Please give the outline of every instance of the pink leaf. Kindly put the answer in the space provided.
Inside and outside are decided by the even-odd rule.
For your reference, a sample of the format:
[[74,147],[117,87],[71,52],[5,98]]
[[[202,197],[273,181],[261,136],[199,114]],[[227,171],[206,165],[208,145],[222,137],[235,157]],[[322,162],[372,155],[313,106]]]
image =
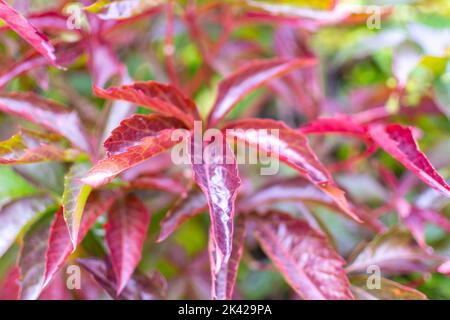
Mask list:
[[355,220],[361,222],[360,218],[351,210],[342,190],[336,186],[330,174],[311,149],[305,136],[301,133],[288,127],[282,122],[269,119],[245,119],[228,123],[224,129],[228,137],[232,138],[245,143],[250,146],[257,147],[259,151],[265,151],[265,153],[273,157],[277,157],[298,171],[309,180],[331,196],[339,207],[346,213]]
[[304,179],[300,177],[294,177],[296,178],[287,179],[279,181],[275,181],[270,183],[256,191],[251,195],[245,198],[238,204],[238,208],[244,210],[249,211],[260,208],[265,205],[277,202],[290,201],[297,201],[317,203],[328,205],[329,206],[334,204],[333,199],[327,194],[315,186],[309,183]]
[[347,267],[347,272],[366,272],[368,267],[372,265],[376,265],[385,273],[400,273],[418,271],[424,271],[431,270],[430,265],[434,264],[433,257],[422,248],[418,246],[408,231],[398,228],[394,228],[386,232],[377,236],[350,259],[349,264]]
[[[45,255],[46,259],[45,272],[43,286],[45,287],[51,280],[67,259],[73,250],[73,246],[71,240],[64,218],[62,208],[56,213],[56,214],[50,230],[48,248]],[[79,244],[95,222],[98,217],[109,209],[115,200],[114,194],[110,192],[105,191],[91,194],[86,204],[80,226],[78,237],[78,242]]]
[[291,287],[304,299],[321,299],[344,300],[353,299],[349,282],[345,273],[344,266],[345,262],[335,251],[324,236],[312,228],[304,221],[296,219],[286,214],[275,212],[256,218],[255,234],[263,249],[283,275]]
[[443,263],[438,267],[437,271],[443,274],[450,276],[450,261],[447,261]]
[[111,78],[112,76],[117,75],[124,71],[124,66],[122,66],[111,46],[106,42],[94,36],[89,38],[88,43],[89,61],[89,65],[90,71],[92,75],[94,84],[99,87],[103,87]]
[[165,298],[167,289],[167,283],[163,276],[158,272],[154,272],[152,276],[137,274],[133,276],[119,295],[116,294],[116,281],[110,263],[99,259],[91,258],[87,259],[82,259],[78,260],[81,266],[89,272],[94,278],[106,291],[111,297],[117,300],[160,300]]
[[61,105],[49,100],[44,99],[32,93],[12,93],[0,96],[0,111],[17,116],[41,126],[49,130],[59,134],[65,137],[75,145],[85,151],[90,152],[92,149],[88,138],[77,114]]
[[242,254],[243,253],[246,229],[244,219],[237,219],[233,234],[233,245],[229,261],[222,261],[222,265],[218,265],[219,261],[216,260],[219,255],[217,251],[217,247],[214,240],[214,236],[210,234],[209,245],[209,252],[211,264],[212,288],[212,299],[227,300],[232,299],[235,284],[239,265]]
[[442,193],[448,197],[450,197],[450,187],[435,169],[423,153],[420,151],[410,128],[396,124],[388,125],[377,124],[370,126],[369,131],[372,138],[389,154],[400,162],[422,180],[429,185]]
[[309,123],[299,129],[302,133],[307,134],[316,134],[335,133],[346,134],[366,139],[371,139],[367,131],[367,127],[357,122],[351,117],[347,115],[338,115],[328,118],[320,118]]
[[195,103],[183,95],[179,90],[172,86],[163,84],[154,81],[138,82],[128,85],[124,85],[117,87],[111,87],[105,90],[94,85],[94,93],[99,97],[107,99],[113,99],[126,101],[149,108],[166,116],[178,118],[184,122],[188,127],[192,126],[193,121],[199,118]]
[[19,269],[17,266],[13,266],[5,275],[3,280],[0,284],[0,300],[17,300],[19,296],[19,289],[20,291],[19,280],[20,274]]
[[147,176],[142,176],[135,179],[131,181],[127,188],[130,189],[142,189],[157,190],[166,192],[178,195],[186,195],[186,189],[182,183],[176,179],[170,177],[158,176],[153,176],[145,175]]
[[139,143],[143,139],[149,137],[158,137],[164,130],[176,128],[185,128],[182,122],[175,118],[171,117],[167,117],[155,114],[147,115],[142,115],[136,114],[124,120],[123,120],[117,128],[112,131],[108,139],[104,142],[104,146],[107,151],[108,156],[119,154],[127,151],[127,149]]
[[119,295],[126,285],[141,258],[141,253],[147,231],[150,221],[150,216],[148,211],[144,204],[137,197],[129,194],[126,198],[118,200],[111,209],[108,216],[108,222],[105,227],[106,231],[106,242],[109,249],[113,268],[116,275],[117,283],[117,295]]
[[42,292],[45,268],[45,252],[47,251],[51,217],[47,215],[42,218],[29,229],[24,237],[19,257],[19,265],[21,277],[21,287],[20,300],[36,300]]
[[[191,141],[191,159],[194,176],[194,180],[206,196],[208,203],[211,222],[212,235],[216,250],[215,264],[217,268],[221,267],[223,263],[227,263],[230,257],[232,249],[234,209],[234,205],[237,194],[237,190],[241,184],[236,161],[234,154],[224,139],[217,139],[210,144],[200,145],[201,141]],[[201,146],[205,150],[198,150]]]
[[50,283],[45,289],[43,289],[39,297],[39,300],[72,300],[72,296],[67,285],[64,273],[60,272]]
[[289,72],[297,68],[302,68],[311,66],[316,63],[314,59],[297,59],[293,60],[276,58],[271,60],[264,60],[252,62],[247,64],[225,79],[219,84],[217,97],[213,107],[209,115],[208,122],[210,127],[215,126],[245,95],[270,81],[275,78],[280,77]]
[[208,208],[208,204],[204,194],[200,190],[196,188],[192,188],[185,197],[183,197],[177,201],[177,202],[168,212],[164,218],[161,222],[161,227],[160,234],[158,238],[157,242],[161,242],[167,238],[183,223],[189,219],[204,211]]
[[91,169],[86,177],[81,180],[92,187],[98,187],[107,183],[123,171],[137,165],[154,156],[170,148],[180,142],[172,139],[172,132],[177,129],[183,128],[181,122],[174,118],[165,117],[155,114],[150,115],[135,115],[123,121],[119,127],[115,129],[105,143],[107,149],[110,156],[105,159],[100,161]]
[[53,143],[52,139],[44,134],[41,134],[26,130],[22,130],[8,139],[0,142],[0,164],[9,164],[7,165],[34,163],[39,162],[72,160],[79,154],[78,150],[68,149],[65,150],[57,146],[49,143]]
[[22,198],[5,205],[0,209],[0,258],[4,254],[13,243],[23,228],[39,214],[47,209],[53,202],[48,196],[33,196],[26,198]]
[[[14,78],[25,73],[47,65],[49,60],[34,51],[26,55],[21,59],[15,63],[10,65],[4,70],[0,74],[0,88],[4,87],[6,84]],[[71,64],[75,61],[77,57],[81,55],[82,51],[81,47],[78,43],[72,44],[74,43],[65,44],[67,43],[63,43],[55,46],[57,47],[56,59],[57,63],[62,66],[65,67]]]
[[56,58],[54,53],[55,49],[48,41],[47,37],[38,30],[32,25],[19,13],[14,9],[7,4],[4,0],[0,0],[0,19],[3,19],[10,28],[16,32],[26,41],[36,49],[37,51],[48,59],[52,65],[57,66],[56,62]]

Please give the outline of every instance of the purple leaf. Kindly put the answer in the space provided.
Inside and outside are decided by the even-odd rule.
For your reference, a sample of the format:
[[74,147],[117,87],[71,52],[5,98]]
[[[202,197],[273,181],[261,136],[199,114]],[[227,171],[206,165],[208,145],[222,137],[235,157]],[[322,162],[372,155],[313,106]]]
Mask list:
[[[209,144],[199,145],[203,142],[191,141],[191,161],[194,174],[194,180],[203,192],[207,198],[211,222],[211,229],[216,252],[215,263],[216,267],[220,268],[222,264],[226,264],[230,258],[232,249],[234,208],[238,189],[241,183],[234,154],[224,139],[219,139]],[[199,146],[204,148],[199,151]]]
[[63,106],[52,101],[44,99],[32,93],[13,93],[0,96],[0,111],[16,116],[20,117],[43,127],[44,128],[59,134],[65,137],[75,145],[85,151],[90,152],[92,149],[88,138],[77,114],[73,111],[69,110]]
[[189,219],[204,211],[206,211],[208,207],[208,203],[206,198],[202,191],[197,188],[192,188],[185,197],[180,198],[177,202],[168,212],[160,224],[161,228],[159,236],[157,242],[161,242],[167,238],[182,224]]
[[106,233],[106,242],[109,249],[113,268],[116,276],[117,284],[116,294],[119,295],[127,284],[141,258],[141,253],[146,236],[148,227],[150,223],[150,215],[145,205],[135,196],[129,194],[126,198],[117,200],[109,212],[108,217],[108,222],[105,227]]
[[348,215],[358,222],[362,220],[352,211],[345,197],[345,193],[336,186],[330,174],[326,168],[319,160],[308,144],[307,138],[301,133],[288,127],[282,122],[269,119],[244,119],[228,123],[223,130],[226,132],[227,137],[235,139],[251,146],[255,147],[273,157],[277,157],[299,172],[309,180],[331,196],[339,207]]
[[211,267],[212,285],[212,299],[227,300],[232,299],[238,268],[243,251],[246,231],[245,219],[237,219],[233,234],[233,244],[230,258],[228,261],[223,260],[219,266],[220,261],[215,260],[221,255],[217,251],[218,249],[214,240],[214,235],[211,234],[209,240],[209,251]]
[[388,125],[377,124],[370,126],[369,131],[372,138],[389,154],[400,162],[413,173],[430,186],[441,192],[448,197],[450,197],[450,187],[434,168],[423,153],[420,151],[410,128],[396,124]]
[[344,266],[345,262],[335,251],[324,236],[312,228],[304,221],[296,219],[286,214],[278,212],[270,212],[266,215],[255,217],[255,235],[265,252],[270,258],[292,288],[304,299],[315,299],[348,300],[353,298],[350,288],[350,284],[345,273]]
[[289,72],[297,68],[302,68],[310,66],[316,63],[314,59],[287,59],[275,58],[277,59],[256,61],[245,65],[231,75],[220,82],[217,97],[208,119],[208,123],[210,127],[214,126],[245,96],[252,91],[265,84],[275,78],[280,77]]
[[[62,207],[57,213],[51,227],[48,242],[49,242],[47,251],[45,255],[46,257],[45,273],[43,285],[45,287],[65,262],[73,250],[72,242],[64,219]],[[78,235],[78,242],[79,244],[100,215],[107,211],[111,206],[115,200],[115,196],[112,192],[106,191],[91,194],[86,204],[83,214]]]
[[166,295],[167,287],[166,281],[160,273],[156,272],[150,277],[146,275],[137,274],[132,277],[122,291],[120,295],[116,295],[116,283],[114,273],[109,262],[93,258],[83,259],[78,260],[81,266],[89,272],[94,278],[107,292],[111,297],[117,300],[157,300],[164,299]]
[[134,104],[143,106],[169,117],[174,117],[183,121],[188,127],[192,126],[194,120],[199,119],[197,108],[194,102],[185,96],[177,89],[171,85],[167,85],[153,81],[146,82],[138,82],[128,85],[124,85],[117,87],[111,87],[105,90],[94,85],[94,92],[97,96],[102,98],[128,101]]
[[46,210],[53,202],[48,196],[33,196],[26,198],[22,198],[4,205],[0,210],[0,257],[5,253],[15,240],[23,228],[39,214]]
[[3,19],[9,27],[17,33],[26,41],[36,49],[37,51],[48,59],[52,65],[57,66],[56,61],[56,57],[54,53],[55,49],[48,41],[47,37],[38,30],[32,25],[18,12],[7,4],[4,0],[0,0],[0,19]]
[[175,118],[166,117],[155,114],[150,115],[135,115],[123,121],[118,128],[115,129],[105,143],[109,157],[96,163],[86,176],[82,181],[87,184],[95,188],[106,184],[123,171],[139,164],[179,143],[179,141],[172,140],[172,132],[177,129],[184,128],[182,123]]

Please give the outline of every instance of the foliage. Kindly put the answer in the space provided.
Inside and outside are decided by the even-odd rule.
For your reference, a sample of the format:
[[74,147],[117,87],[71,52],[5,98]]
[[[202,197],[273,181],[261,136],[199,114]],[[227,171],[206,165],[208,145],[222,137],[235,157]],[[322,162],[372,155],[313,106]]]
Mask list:
[[[324,1],[216,0],[0,1],[0,227],[0,299],[230,299],[234,298],[321,299],[449,299],[450,251],[450,171],[448,153],[450,149],[450,7],[447,1]],[[239,163],[241,149],[258,151],[281,162],[276,175],[261,175],[266,163],[260,156],[257,163]],[[187,149],[187,163],[175,163],[173,154]],[[218,141],[207,135],[210,130],[227,139]],[[375,278],[380,288],[370,285]]]

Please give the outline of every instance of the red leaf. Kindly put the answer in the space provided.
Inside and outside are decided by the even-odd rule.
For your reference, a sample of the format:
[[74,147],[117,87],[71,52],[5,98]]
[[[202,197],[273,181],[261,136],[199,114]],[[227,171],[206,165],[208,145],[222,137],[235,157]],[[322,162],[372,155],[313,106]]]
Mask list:
[[411,129],[397,124],[387,125],[377,124],[369,127],[369,132],[371,136],[384,150],[410,170],[422,180],[429,185],[442,193],[448,197],[450,197],[450,187],[434,168],[427,158],[419,149],[417,143],[414,138]]
[[137,265],[141,258],[141,253],[147,231],[150,221],[150,216],[144,204],[135,196],[129,194],[126,198],[118,200],[109,212],[107,225],[105,226],[106,232],[106,242],[109,249],[113,268],[116,275],[117,283],[117,295],[120,295],[121,291],[125,288]]
[[119,300],[158,300],[162,299],[166,296],[167,286],[166,280],[163,277],[159,272],[155,272],[151,277],[139,274],[134,275],[126,285],[120,295],[116,295],[116,283],[113,271],[109,263],[99,259],[91,258],[89,259],[82,259],[78,260],[81,266],[89,272],[95,279],[108,293],[113,298]]
[[6,164],[10,165],[17,164],[23,164],[40,162],[73,160],[78,154],[78,150],[68,149],[65,150],[49,143],[53,142],[45,136],[26,130],[22,130],[10,138],[0,142],[0,164]]
[[304,126],[298,129],[305,134],[314,134],[335,133],[346,134],[354,136],[365,139],[370,139],[368,132],[366,127],[353,120],[353,118],[347,115],[337,115],[331,118],[320,118],[311,122]]
[[255,234],[263,249],[283,275],[292,288],[304,299],[324,299],[343,300],[353,299],[349,282],[345,273],[344,266],[345,262],[335,251],[324,236],[312,228],[304,221],[296,219],[286,214],[278,212],[271,212],[267,214],[256,218]]
[[57,133],[65,137],[75,145],[87,152],[91,152],[91,146],[78,116],[74,111],[71,111],[61,105],[49,100],[44,99],[32,93],[13,93],[0,96],[0,111],[17,116],[41,126],[49,130]]
[[59,273],[50,283],[45,289],[43,289],[39,297],[39,300],[72,300],[72,295],[68,288],[65,280],[64,273]]
[[152,115],[135,115],[123,121],[119,127],[114,130],[108,139],[105,144],[110,156],[105,159],[100,161],[91,169],[86,177],[81,180],[92,187],[98,187],[109,182],[120,173],[170,148],[179,142],[172,139],[172,132],[177,129],[181,128],[181,122],[175,119],[154,114]]
[[105,41],[101,40],[97,37],[93,36],[88,39],[89,65],[90,72],[93,78],[93,83],[97,86],[102,87],[110,80],[112,76],[117,75],[121,73],[125,70],[120,62],[117,57],[111,46]]
[[0,300],[17,300],[19,296],[20,287],[19,284],[19,280],[20,274],[18,266],[14,266],[7,272],[1,284],[0,285]]
[[376,151],[377,145],[370,136],[368,132],[367,126],[360,124],[351,117],[347,115],[338,114],[332,118],[320,118],[300,128],[299,131],[305,134],[340,134],[355,137],[362,140],[367,144],[365,152],[364,152],[346,160],[349,167],[353,163],[358,160],[367,158]]
[[55,11],[46,11],[44,12],[32,13],[27,16],[27,20],[35,27],[41,29],[47,29],[50,31],[68,31],[67,24],[67,16],[64,15]]
[[192,127],[193,121],[199,118],[195,103],[183,95],[179,90],[172,86],[163,84],[154,81],[138,82],[128,85],[124,85],[117,87],[111,87],[105,90],[94,85],[94,93],[99,97],[107,99],[112,99],[123,100],[146,107],[169,117],[175,117],[183,121],[188,127]]
[[192,188],[186,196],[179,199],[175,205],[169,210],[164,219],[160,223],[161,227],[160,234],[158,238],[157,242],[161,242],[167,238],[183,223],[189,219],[204,211],[208,208],[208,204],[204,194],[200,190],[196,188]]
[[280,77],[289,72],[297,68],[312,66],[316,61],[313,59],[297,59],[293,60],[276,58],[271,60],[264,60],[252,62],[247,64],[225,79],[220,82],[218,89],[218,94],[213,107],[209,115],[208,122],[210,127],[215,126],[245,95],[270,81],[275,78]]
[[161,176],[141,176],[131,181],[127,188],[130,189],[144,189],[157,190],[175,194],[180,195],[186,195],[186,189],[182,183],[174,178]]
[[227,263],[230,257],[232,249],[234,205],[237,194],[237,190],[241,184],[236,161],[234,154],[224,139],[216,139],[218,140],[204,146],[204,150],[199,150],[200,143],[196,141],[191,141],[191,159],[194,176],[194,180],[206,196],[208,203],[212,229],[213,240],[217,249],[216,252],[215,264],[219,269],[223,263]]
[[429,267],[435,263],[434,258],[422,248],[418,246],[408,231],[398,228],[393,228],[387,232],[377,236],[350,259],[349,264],[347,267],[347,272],[367,272],[367,268],[372,265],[376,265],[385,273],[392,273],[396,274],[400,273],[417,271],[420,272],[433,270]]
[[221,261],[216,260],[218,256],[217,248],[214,240],[214,236],[210,234],[209,243],[209,252],[211,264],[212,288],[212,299],[227,300],[232,299],[235,284],[239,265],[243,251],[246,232],[246,228],[244,219],[237,219],[233,234],[233,245],[229,261],[223,261],[221,265],[216,264]]
[[[45,254],[46,258],[45,273],[44,278],[43,287],[47,286],[48,284],[67,259],[73,250],[73,246],[71,240],[64,218],[62,208],[56,213],[56,214],[50,230],[47,253]],[[78,237],[78,242],[79,244],[100,215],[107,211],[111,207],[116,197],[110,192],[101,192],[91,194],[85,206],[80,226]]]
[[[14,78],[22,74],[47,65],[48,64],[48,60],[37,52],[33,51],[26,55],[21,59],[15,63],[8,66],[6,70],[2,71],[0,74],[0,88],[4,87],[6,84]],[[75,61],[77,57],[81,55],[82,51],[79,43],[68,43],[70,44],[64,43],[55,46],[57,50],[56,55],[56,60],[58,64],[65,67],[69,65]]]
[[227,124],[224,129],[228,137],[244,142],[251,146],[257,147],[260,151],[263,150],[268,154],[272,156],[278,156],[280,160],[285,162],[298,171],[309,180],[331,196],[339,207],[346,213],[355,220],[359,222],[361,221],[357,215],[351,210],[342,190],[336,186],[330,174],[311,149],[305,136],[301,133],[288,127],[282,122],[269,119],[245,119],[232,122]]
[[51,221],[51,217],[47,215],[34,224],[27,232],[24,237],[18,261],[21,277],[21,285],[20,300],[36,300],[42,292],[45,268],[45,252],[47,251],[48,243],[48,239]]
[[2,206],[0,210],[0,258],[5,253],[15,240],[23,228],[39,214],[47,209],[53,202],[49,197],[45,196],[32,196],[34,197],[22,198]]
[[143,115],[136,114],[124,120],[123,120],[117,128],[113,130],[110,136],[104,143],[104,147],[106,148],[108,156],[126,152],[128,148],[134,146],[143,139],[149,137],[158,137],[164,130],[176,128],[185,128],[182,122],[175,118],[162,116],[157,114]]
[[371,275],[358,275],[350,278],[352,286],[352,290],[355,296],[358,300],[425,300],[427,299],[425,295],[419,291],[388,279],[384,278],[380,278],[380,287],[371,288],[367,285],[372,281]]
[[424,249],[428,251],[432,252],[432,248],[428,247],[425,240],[425,225],[427,222],[435,225],[441,228],[447,232],[450,232],[450,221],[444,216],[437,212],[433,210],[428,209],[424,209],[411,205],[405,200],[401,198],[395,201],[395,205],[400,217],[405,225],[410,231],[419,245]]
[[334,203],[332,198],[315,186],[310,184],[305,179],[298,177],[272,182],[258,190],[253,194],[245,198],[238,204],[238,208],[243,210],[250,211],[275,202],[279,202],[296,200],[304,202],[310,202],[331,205]]
[[0,0],[0,19],[3,19],[10,28],[16,32],[26,41],[36,49],[37,51],[48,59],[52,65],[57,66],[56,62],[56,58],[54,53],[55,49],[48,41],[47,37],[38,30],[32,25],[19,13],[14,9],[7,4],[4,0]]

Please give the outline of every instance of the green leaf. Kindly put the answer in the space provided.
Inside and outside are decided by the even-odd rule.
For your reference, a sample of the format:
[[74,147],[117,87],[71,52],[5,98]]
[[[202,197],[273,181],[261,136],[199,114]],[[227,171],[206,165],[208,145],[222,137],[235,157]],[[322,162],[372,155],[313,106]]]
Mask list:
[[76,248],[78,241],[78,234],[81,220],[85,204],[92,189],[90,186],[84,184],[79,180],[87,174],[89,167],[87,163],[81,162],[83,163],[75,163],[66,175],[64,181],[64,190],[62,200],[64,218],[66,222],[74,249]]
[[3,183],[0,183],[0,206],[10,201],[35,194],[38,191],[24,179],[19,175],[10,167],[0,166],[0,181]]

